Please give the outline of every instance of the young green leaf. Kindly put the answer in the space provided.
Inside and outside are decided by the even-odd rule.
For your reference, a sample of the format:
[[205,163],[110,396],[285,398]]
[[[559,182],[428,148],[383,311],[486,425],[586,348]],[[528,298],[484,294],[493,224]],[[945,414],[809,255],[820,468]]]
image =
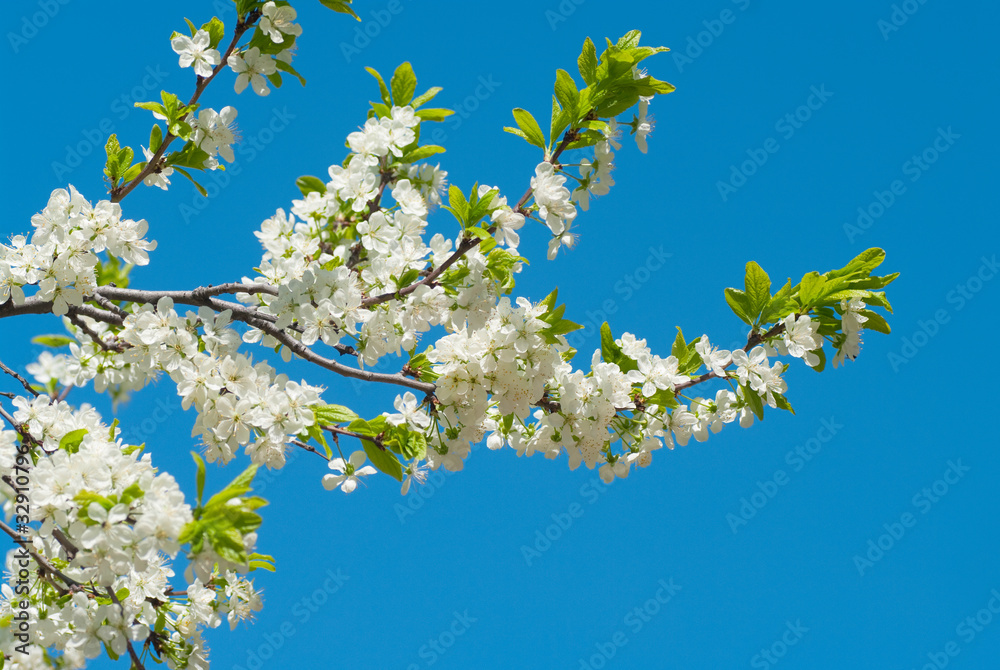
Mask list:
[[751,313],[752,309],[749,298],[745,292],[737,289],[730,288],[726,288],[724,293],[726,301],[732,310],[738,317],[749,325],[753,325],[754,319]]
[[531,144],[544,149],[545,147],[545,139],[541,129],[534,117],[528,111],[521,108],[514,108],[513,115],[518,126],[524,134],[525,139]]
[[191,454],[196,464],[196,486],[197,498],[196,498],[198,506],[201,507],[205,483],[206,473],[206,466],[204,461],[200,455],[192,451]]
[[746,264],[745,279],[745,292],[749,301],[749,316],[756,320],[770,301],[771,297],[770,290],[770,278],[762,268],[754,261],[750,261]]
[[77,343],[77,340],[64,335],[40,335],[32,338],[31,343],[53,348],[60,348],[72,344]]
[[410,103],[413,97],[415,91],[417,80],[409,62],[404,62],[397,68],[392,77],[390,83],[392,94],[392,101],[395,106],[404,106]]
[[323,195],[326,191],[326,184],[316,176],[305,175],[298,178],[295,183],[304,196],[308,196],[309,193],[313,192],[317,192]]
[[402,481],[403,477],[401,466],[397,458],[393,453],[386,449],[382,449],[373,442],[366,440],[362,440],[364,450],[370,460],[376,469],[392,477],[398,481]]
[[578,59],[578,69],[585,83],[589,86],[593,86],[597,79],[597,59],[595,46],[591,39],[587,37],[583,45],[582,51]]

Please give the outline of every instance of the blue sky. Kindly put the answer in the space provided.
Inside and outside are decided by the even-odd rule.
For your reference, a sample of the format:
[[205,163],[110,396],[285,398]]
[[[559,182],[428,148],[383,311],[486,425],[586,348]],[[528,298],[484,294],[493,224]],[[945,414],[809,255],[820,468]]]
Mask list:
[[[998,240],[995,211],[997,67],[993,30],[1000,13],[994,3],[893,2],[810,3],[710,0],[612,7],[592,0],[516,0],[502,4],[359,1],[360,25],[305,0],[295,3],[304,29],[295,63],[309,85],[289,82],[266,98],[234,94],[228,73],[202,99],[208,106],[236,105],[244,140],[237,164],[204,202],[179,178],[169,193],[141,188],[124,202],[126,216],[147,219],[158,246],[151,265],[133,274],[136,287],[180,289],[249,275],[261,252],[251,231],[298,194],[293,179],[342,161],[344,136],[361,124],[376,90],[363,65],[389,73],[402,60],[411,60],[421,87],[441,85],[440,104],[460,111],[444,128],[442,166],[455,184],[489,183],[519,197],[540,158],[534,148],[501,131],[515,106],[546,115],[556,67],[573,71],[582,41],[642,29],[645,42],[674,49],[647,62],[651,73],[678,86],[651,106],[657,122],[646,156],[629,143],[617,154],[616,187],[582,216],[579,247],[547,263],[541,231],[526,234],[520,250],[533,261],[519,279],[517,293],[538,300],[558,285],[571,318],[645,336],[655,349],[668,349],[677,325],[728,346],[746,335],[723,301],[723,287],[740,285],[745,261],[758,260],[775,281],[841,266],[868,246],[886,248],[885,270],[903,273],[891,289],[893,335],[868,334],[859,361],[819,375],[795,365],[787,375],[796,416],[773,412],[750,430],[730,427],[707,442],[657,454],[653,466],[607,488],[588,470],[568,471],[564,463],[477,450],[459,475],[444,475],[406,500],[386,476],[351,496],[321,489],[324,462],[304,452],[262,488],[271,501],[258,546],[278,559],[279,573],[258,576],[267,604],[253,626],[210,635],[215,667],[496,668],[858,668],[987,667],[1000,653],[1000,597],[997,479],[1000,469],[987,374],[996,326]],[[132,146],[147,142],[150,118],[130,105],[167,89],[187,99],[194,77],[179,70],[167,39],[185,15],[200,24],[211,17],[211,3],[186,0],[168,3],[13,0],[4,13],[2,56],[6,78],[3,234],[26,232],[52,189],[72,183],[94,202],[102,197],[100,148],[110,128]],[[192,488],[190,423],[167,381],[136,396],[118,415],[164,467]],[[22,368],[37,354],[26,334],[58,329],[51,316],[0,324],[5,363]],[[320,373],[327,399],[371,415],[388,408],[394,391],[358,388]],[[222,487],[238,470],[210,470],[209,486]],[[593,326],[578,341],[585,356],[600,343]],[[437,213],[431,227],[453,236],[450,215]]]

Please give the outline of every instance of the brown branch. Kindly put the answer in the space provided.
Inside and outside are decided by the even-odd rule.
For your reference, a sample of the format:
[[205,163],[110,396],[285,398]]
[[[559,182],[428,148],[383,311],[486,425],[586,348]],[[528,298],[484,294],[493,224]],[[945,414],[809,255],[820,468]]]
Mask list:
[[27,391],[35,397],[36,397],[40,394],[32,388],[25,378],[18,373],[7,366],[0,360],[0,370],[16,379],[25,389]]
[[[122,633],[125,638],[128,652],[133,664],[133,668],[129,670],[145,670],[143,665],[132,644],[131,640],[124,631]],[[116,593],[112,587],[107,587],[107,592],[112,601],[119,606],[124,621],[125,613],[124,607],[117,597]]]
[[[430,271],[424,278],[394,292],[371,297],[362,301],[362,306],[366,308],[375,305],[384,303],[397,298],[401,298],[412,293],[421,285],[427,285],[432,286],[439,276],[467,253],[479,245],[482,240],[476,237],[471,237],[463,240],[453,253],[438,267]],[[567,130],[555,151],[546,161],[553,164],[557,163],[560,156],[572,142],[578,138],[578,128],[572,128]],[[529,187],[513,209],[526,216],[525,206],[533,192],[533,188]]]
[[259,321],[251,324],[270,335],[290,349],[293,353],[306,360],[343,376],[358,379],[364,381],[394,384],[421,391],[426,394],[432,393],[436,388],[434,384],[422,382],[408,378],[401,374],[376,373],[346,366],[337,362],[319,355],[310,348],[267,321]]
[[[748,340],[743,350],[747,352],[754,347],[783,332],[785,328],[784,323],[779,321],[778,323],[763,334],[756,330],[752,331],[748,336]],[[709,372],[700,376],[679,384],[675,386],[674,393],[681,391],[714,378],[722,378],[713,372]],[[723,366],[723,370],[727,369],[732,365],[732,361]],[[800,315],[796,312],[796,318]]]
[[67,315],[69,320],[103,350],[105,351],[121,353],[125,348],[129,348],[132,346],[125,342],[117,342],[113,345],[105,342],[102,338],[77,316],[75,309],[71,307]]
[[[221,56],[220,62],[208,77],[198,76],[195,90],[187,105],[189,107],[194,105],[207,87],[220,71],[227,66],[228,58],[232,53],[243,34],[252,27],[261,14],[259,10],[255,10],[246,16],[246,21],[239,21],[236,26],[233,39],[226,50]],[[176,137],[168,131],[161,144],[140,173],[130,182],[119,187],[111,188],[111,202],[117,203],[124,199],[131,191],[149,175],[161,169],[160,162],[169,146]]]
[[[56,568],[44,557],[39,554],[30,543],[23,542],[23,538],[4,522],[0,519],[0,530],[2,530],[8,535],[28,553],[44,571],[57,576],[70,588],[78,587],[82,587],[85,585],[72,579]],[[60,593],[60,595],[64,595],[69,591],[49,581]]]
[[291,443],[307,451],[315,454],[329,461],[329,459],[326,455],[320,452],[313,446],[309,444],[297,439],[293,439]]

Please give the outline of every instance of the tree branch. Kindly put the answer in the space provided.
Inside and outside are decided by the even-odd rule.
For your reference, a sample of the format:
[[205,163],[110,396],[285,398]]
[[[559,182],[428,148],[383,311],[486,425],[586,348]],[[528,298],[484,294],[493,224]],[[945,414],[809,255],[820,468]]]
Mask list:
[[[259,10],[255,10],[247,15],[247,20],[238,22],[234,32],[234,36],[225,53],[221,55],[220,63],[213,70],[210,76],[206,77],[198,76],[195,91],[186,105],[190,107],[195,104],[209,84],[223,68],[227,66],[228,58],[232,53],[243,34],[250,29],[261,15]],[[168,131],[160,146],[147,163],[141,172],[129,183],[112,189],[111,202],[117,203],[124,199],[132,190],[148,176],[159,169],[159,164],[169,145],[177,138]]]
[[[476,237],[471,237],[464,240],[449,257],[438,267],[429,272],[424,278],[398,290],[393,293],[387,293],[362,300],[362,306],[367,308],[375,305],[384,303],[396,298],[401,298],[412,293],[421,285],[432,285],[440,275],[467,253],[479,245],[482,240]],[[578,136],[578,127],[567,130],[557,148],[545,162],[556,164],[560,156],[566,149]],[[529,187],[513,209],[523,215],[528,214],[524,207],[533,193],[533,188]]]
[[0,360],[0,370],[16,379],[25,389],[29,393],[36,397],[40,394],[32,388],[25,378],[18,373],[7,366]]

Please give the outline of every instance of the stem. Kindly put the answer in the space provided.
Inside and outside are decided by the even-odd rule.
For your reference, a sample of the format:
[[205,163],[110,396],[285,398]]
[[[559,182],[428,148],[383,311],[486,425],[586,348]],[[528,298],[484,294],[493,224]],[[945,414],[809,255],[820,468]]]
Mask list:
[[[455,252],[438,267],[432,270],[422,279],[393,293],[387,293],[368,298],[362,301],[362,306],[366,308],[375,305],[384,303],[397,298],[401,298],[412,293],[421,285],[431,285],[452,265],[463,257],[467,253],[479,245],[482,240],[478,238],[467,238],[456,248]],[[578,129],[574,127],[567,130],[557,148],[545,162],[556,164],[559,157],[576,138]],[[533,188],[529,187],[513,209],[523,215],[528,215],[524,208],[533,193]]]
[[[752,348],[776,335],[781,334],[785,328],[784,322],[780,322],[761,335],[756,329],[749,334],[747,343],[743,349],[744,351],[749,352]],[[676,385],[674,391],[675,395],[680,391],[691,387],[708,380],[721,377],[713,372],[709,372],[683,383]],[[727,369],[732,365],[732,361],[723,366],[723,370]],[[796,312],[796,318],[801,315]]]
[[32,388],[25,378],[18,373],[7,366],[0,360],[0,370],[16,379],[25,389],[27,391],[35,397],[36,397],[40,394]]
[[[133,646],[131,641],[123,631],[125,637],[128,651],[133,664],[133,669],[129,670],[145,670],[141,660],[137,654]],[[108,587],[107,592],[112,601],[121,608],[120,609],[124,620],[125,612],[124,607],[119,600],[112,587]]]
[[[220,71],[227,66],[227,61],[243,34],[252,27],[261,14],[258,9],[247,15],[246,22],[242,21],[237,23],[232,41],[222,56],[219,63],[208,77],[198,76],[195,91],[186,106],[192,106],[197,102],[203,92]],[[112,189],[111,202],[117,203],[124,199],[132,190],[148,176],[156,171],[169,145],[177,138],[168,131],[160,146],[147,163],[141,172],[129,183]]]

